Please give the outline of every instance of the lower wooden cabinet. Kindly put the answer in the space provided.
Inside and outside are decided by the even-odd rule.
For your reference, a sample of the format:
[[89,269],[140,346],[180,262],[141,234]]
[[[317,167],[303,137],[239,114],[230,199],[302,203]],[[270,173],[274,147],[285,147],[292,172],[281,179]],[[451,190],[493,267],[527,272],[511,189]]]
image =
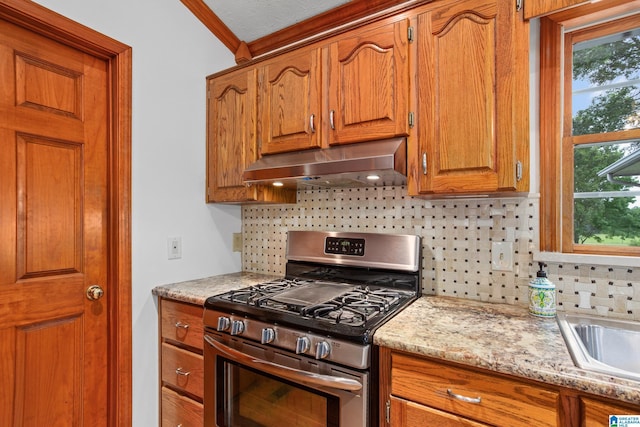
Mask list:
[[393,426],[415,426],[464,427],[491,427],[486,424],[480,423],[452,414],[406,400],[394,397],[390,397],[390,424]]
[[580,391],[525,380],[481,369],[468,367],[382,347],[379,352],[380,366],[380,427],[418,427],[429,426],[450,427],[459,426],[480,427],[484,426],[537,427],[546,426],[569,427],[598,427],[609,426],[609,415],[640,415],[640,406],[589,395]]
[[203,377],[204,366],[203,357],[203,307],[197,305],[180,302],[169,299],[160,298],[160,345],[161,427],[172,427],[179,426],[186,427],[195,426],[199,427],[203,426],[203,396],[204,392]]
[[389,352],[390,362],[390,425],[396,427],[406,427],[430,425],[464,425],[473,426],[494,425],[550,427],[557,425],[557,409],[559,401],[559,393],[554,390],[488,373],[451,366],[413,355],[397,352]]
[[613,402],[596,400],[591,398],[581,397],[581,402],[580,409],[581,415],[581,427],[596,427],[609,426],[609,415],[640,415],[640,405],[636,406],[635,409],[632,407]]
[[187,427],[203,427],[203,404],[178,393],[166,387],[163,387],[161,404],[162,408],[161,419],[161,427],[174,427],[178,426]]

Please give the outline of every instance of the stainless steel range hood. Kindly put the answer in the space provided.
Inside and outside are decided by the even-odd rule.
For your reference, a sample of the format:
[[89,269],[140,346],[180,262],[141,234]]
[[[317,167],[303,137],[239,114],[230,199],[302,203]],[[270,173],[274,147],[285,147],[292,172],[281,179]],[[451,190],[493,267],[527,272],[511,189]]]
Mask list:
[[[286,187],[344,187],[402,185],[406,183],[406,137],[344,145],[325,149],[266,155],[248,167],[243,174],[244,182],[250,184],[267,184],[280,183]],[[372,179],[375,175],[379,179]]]

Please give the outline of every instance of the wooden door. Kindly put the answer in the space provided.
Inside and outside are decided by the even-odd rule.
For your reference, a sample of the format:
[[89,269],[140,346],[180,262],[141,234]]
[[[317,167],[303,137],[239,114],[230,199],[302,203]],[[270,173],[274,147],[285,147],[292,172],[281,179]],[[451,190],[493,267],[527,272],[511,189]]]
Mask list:
[[[418,152],[410,152],[409,168],[418,181],[418,193],[481,193],[515,190],[517,185],[516,144],[521,137],[521,143],[528,146],[526,136],[519,133],[522,129],[517,121],[524,124],[527,118],[518,116],[522,111],[516,107],[525,103],[527,98],[526,92],[516,93],[516,87],[524,87],[520,79],[529,79],[522,73],[516,72],[515,63],[517,55],[515,37],[517,33],[515,5],[495,0],[466,0],[448,3],[418,16],[417,43],[417,66]],[[526,59],[521,55],[518,60],[526,65]],[[516,96],[522,97],[520,101],[514,100]],[[521,161],[528,164],[528,158]]]
[[108,419],[108,315],[107,298],[89,300],[85,291],[92,285],[100,286],[105,294],[110,293],[108,271],[108,140],[109,136],[108,63],[0,19],[0,182],[3,186],[0,207],[0,397],[0,426],[106,426]]
[[329,86],[325,92],[329,100],[328,114],[329,130],[329,145],[350,143],[409,135],[409,59],[408,20],[404,19],[390,24],[363,27],[329,46]]
[[259,114],[260,122],[258,138],[261,154],[267,154],[321,147],[321,103],[320,99],[321,73],[321,51],[317,49],[302,49],[279,57],[269,61],[260,69],[260,92]]

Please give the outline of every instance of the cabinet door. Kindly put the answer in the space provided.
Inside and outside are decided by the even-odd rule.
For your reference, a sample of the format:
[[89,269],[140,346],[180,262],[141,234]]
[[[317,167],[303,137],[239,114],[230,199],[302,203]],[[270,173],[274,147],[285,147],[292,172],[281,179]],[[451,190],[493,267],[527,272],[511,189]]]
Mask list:
[[418,16],[417,37],[418,151],[410,153],[409,166],[414,182],[410,183],[409,193],[487,193],[499,191],[512,191],[517,189],[517,160],[525,169],[529,159],[518,159],[517,142],[528,145],[526,110],[527,94],[525,87],[527,57],[518,49],[521,45],[515,37],[526,37],[526,33],[518,29],[524,25],[517,17],[513,3],[494,0],[466,0],[448,3]]
[[640,414],[640,406],[632,407],[623,406],[615,402],[604,402],[583,397],[581,397],[581,403],[582,421],[580,425],[583,427],[599,427],[609,425],[609,415],[636,415]]
[[459,416],[431,408],[427,406],[417,404],[413,402],[402,399],[391,397],[390,427],[420,427],[427,426],[450,427],[488,427],[488,425],[475,422]]
[[319,49],[305,50],[301,52],[295,52],[287,54],[269,61],[260,69],[260,113],[259,140],[262,154],[301,150],[320,147],[320,136],[321,106],[320,100],[321,68],[320,59],[321,53]]
[[590,2],[587,0],[538,0],[536,1],[524,1],[524,14],[527,19],[546,14],[552,13],[570,7]]
[[228,201],[239,201],[246,200],[251,198],[242,180],[242,174],[245,168],[257,159],[256,142],[256,134],[257,72],[254,68],[249,70],[241,70],[212,79],[208,80],[208,193],[207,201],[211,202]]
[[248,187],[244,185],[242,176],[244,169],[258,158],[256,137],[257,117],[257,68],[237,70],[208,80],[207,158],[207,202],[295,202],[295,191],[264,186],[254,186]]
[[382,26],[366,27],[355,31],[329,46],[329,85],[327,95],[329,102],[329,138],[329,144],[341,144],[408,135],[409,92],[408,21],[402,20]]

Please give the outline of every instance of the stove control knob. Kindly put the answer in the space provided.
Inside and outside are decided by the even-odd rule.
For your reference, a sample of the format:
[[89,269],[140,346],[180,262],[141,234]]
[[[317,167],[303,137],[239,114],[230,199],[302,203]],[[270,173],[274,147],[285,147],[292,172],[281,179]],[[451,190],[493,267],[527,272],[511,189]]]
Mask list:
[[243,321],[239,320],[233,320],[231,323],[231,332],[230,330],[231,335],[239,335],[243,333],[245,329],[245,326]]
[[261,343],[264,344],[272,343],[275,339],[275,330],[272,328],[264,328],[262,329],[261,338]]
[[296,343],[296,354],[300,354],[305,353],[310,349],[310,341],[308,337],[307,337],[302,336],[297,338]]
[[222,317],[218,317],[217,331],[225,331],[229,329],[230,325],[230,320],[228,317],[220,316]]
[[316,344],[316,351],[315,358],[318,359],[324,359],[328,357],[330,353],[331,349],[329,343],[325,341],[321,341]]

